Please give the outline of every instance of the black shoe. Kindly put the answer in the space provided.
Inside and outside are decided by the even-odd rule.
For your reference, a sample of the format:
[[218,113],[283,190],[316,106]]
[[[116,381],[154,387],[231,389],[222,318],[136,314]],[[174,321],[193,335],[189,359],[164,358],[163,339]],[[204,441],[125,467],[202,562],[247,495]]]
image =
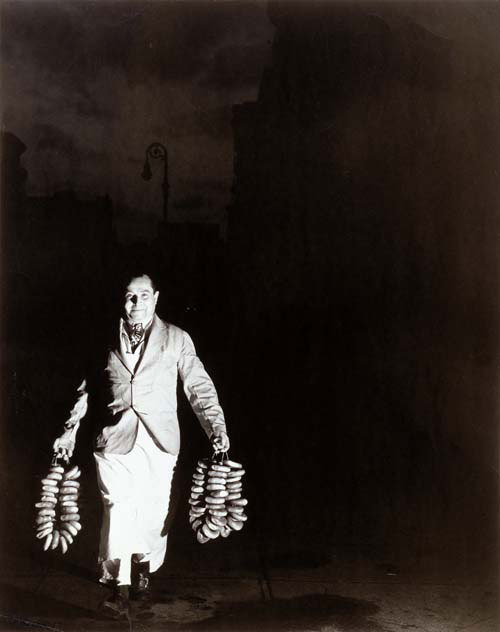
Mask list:
[[132,562],[132,574],[131,579],[132,583],[130,591],[130,600],[139,601],[143,604],[149,606],[151,603],[151,592],[150,583],[151,581],[149,569],[149,562]]
[[112,595],[102,603],[100,609],[106,615],[116,619],[125,618],[129,616],[129,586],[115,586]]

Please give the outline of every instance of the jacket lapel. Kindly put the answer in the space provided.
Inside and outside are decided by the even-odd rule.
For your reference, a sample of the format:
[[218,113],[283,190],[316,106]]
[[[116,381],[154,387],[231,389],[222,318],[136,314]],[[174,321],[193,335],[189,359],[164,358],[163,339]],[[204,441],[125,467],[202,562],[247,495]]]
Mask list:
[[108,348],[112,356],[111,360],[112,360],[116,367],[121,373],[125,373],[130,376],[132,373],[128,367],[123,356],[121,352],[121,343],[120,339],[121,329],[122,328],[114,326],[111,338],[112,341]]
[[144,352],[135,369],[135,374],[144,371],[149,366],[155,363],[155,361],[166,339],[167,328],[155,313],[151,327],[151,330],[145,347]]

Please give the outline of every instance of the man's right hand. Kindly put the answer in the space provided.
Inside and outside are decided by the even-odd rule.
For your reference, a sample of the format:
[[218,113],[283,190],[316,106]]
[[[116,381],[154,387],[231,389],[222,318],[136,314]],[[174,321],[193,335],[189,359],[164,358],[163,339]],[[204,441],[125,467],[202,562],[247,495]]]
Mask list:
[[53,448],[55,454],[65,462],[68,463],[73,454],[75,446],[75,441],[69,437],[70,433],[66,432],[54,441]]

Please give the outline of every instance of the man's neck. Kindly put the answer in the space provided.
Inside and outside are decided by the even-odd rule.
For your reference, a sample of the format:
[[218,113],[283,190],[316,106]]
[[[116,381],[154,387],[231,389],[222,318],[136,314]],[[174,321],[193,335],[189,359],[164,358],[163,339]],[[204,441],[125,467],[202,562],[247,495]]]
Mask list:
[[154,316],[149,320],[144,323],[141,321],[131,321],[124,319],[122,319],[122,321],[125,326],[127,333],[129,333],[133,330],[136,325],[142,325],[145,333],[148,330],[153,322]]

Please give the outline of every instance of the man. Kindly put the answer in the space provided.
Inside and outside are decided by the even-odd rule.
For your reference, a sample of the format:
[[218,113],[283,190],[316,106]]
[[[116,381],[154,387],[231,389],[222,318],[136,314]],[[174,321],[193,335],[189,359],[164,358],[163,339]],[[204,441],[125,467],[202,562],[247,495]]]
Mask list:
[[114,586],[113,595],[102,605],[111,614],[119,616],[127,613],[130,599],[137,599],[144,603],[150,602],[149,574],[157,570],[164,561],[167,539],[164,525],[168,510],[172,480],[180,445],[176,392],[177,376],[182,378],[184,390],[193,409],[216,451],[228,451],[229,443],[224,417],[214,385],[196,354],[192,341],[185,331],[159,319],[155,312],[159,294],[147,273],[130,277],[123,298],[123,316],[120,320],[116,340],[110,347],[102,364],[95,373],[99,379],[84,379],[78,390],[78,398],[65,425],[65,431],[54,443],[54,452],[67,461],[74,452],[77,430],[94,396],[97,401],[98,421],[94,452],[98,481],[104,508],[99,551],[100,582]]

